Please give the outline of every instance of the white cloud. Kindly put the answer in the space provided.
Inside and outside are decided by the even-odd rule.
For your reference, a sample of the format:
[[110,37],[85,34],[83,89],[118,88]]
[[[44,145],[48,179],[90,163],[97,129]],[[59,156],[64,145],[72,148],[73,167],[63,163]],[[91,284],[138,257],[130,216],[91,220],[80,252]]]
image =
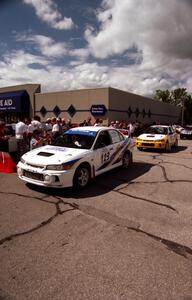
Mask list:
[[[189,92],[192,92],[191,84],[192,72],[192,63],[189,59],[184,61],[172,59],[167,66],[168,72],[164,72],[161,67],[153,67],[153,65],[139,64],[136,65],[116,67],[108,65],[100,65],[96,62],[88,63],[84,61],[77,61],[67,65],[61,64],[55,65],[50,57],[46,57],[41,55],[32,55],[21,50],[19,51],[15,51],[10,54],[5,54],[3,59],[0,63],[0,86],[7,86],[26,83],[42,83],[42,91],[47,91],[66,90],[93,87],[107,87],[109,86],[120,89],[125,90],[142,95],[153,96],[156,89],[171,89],[176,88],[179,86],[183,87],[183,82],[185,82],[185,86]],[[181,82],[182,83],[178,83],[178,77]]]
[[[189,83],[192,74],[191,70],[192,64],[192,25],[191,21],[192,17],[192,2],[188,0],[163,0],[159,1],[151,0],[104,0],[101,7],[97,12],[97,16],[100,26],[98,31],[88,25],[85,31],[85,36],[91,53],[97,59],[108,59],[109,65],[111,56],[119,57],[123,55],[129,57],[128,61],[132,60],[136,63],[130,66],[129,63],[120,68],[111,68],[109,73],[110,81],[115,86],[141,94],[152,95],[157,88],[176,88],[179,86],[184,86],[192,92],[192,88]],[[129,50],[136,49],[135,53]]]
[[149,0],[105,0],[103,3],[104,8],[98,12],[97,16],[100,23],[100,31],[95,34],[93,30],[87,29],[85,35],[88,41],[93,54],[97,57],[104,58],[114,54],[118,54],[134,46],[143,51],[143,56],[150,54],[162,53],[167,56],[172,55],[175,57],[186,58],[192,58],[192,52],[190,51],[192,43],[192,25],[191,21],[192,15],[192,6],[189,0],[179,1],[181,0],[163,0],[159,1]]
[[77,49],[73,49],[69,52],[70,56],[74,56],[80,59],[85,59],[89,56],[90,52],[89,49],[83,48],[79,48]]
[[57,43],[51,38],[47,36],[39,35],[17,35],[16,39],[20,42],[29,42],[36,46],[39,51],[40,51],[42,55],[55,58],[61,57],[67,53],[67,47],[66,43],[57,42]]
[[57,9],[57,7],[53,0],[24,0],[22,1],[26,4],[32,5],[34,7],[36,14],[40,19],[41,20],[45,22],[53,28],[60,30],[67,30],[71,29],[74,25],[72,19],[70,18],[64,17],[63,18],[61,14]]
[[[156,89],[172,89],[180,87],[186,87],[188,92],[192,92],[192,26],[191,20],[192,16],[192,3],[188,0],[160,0],[104,0],[101,9],[96,12],[100,26],[97,33],[94,27],[88,26],[85,31],[85,37],[88,43],[86,48],[72,49],[71,44],[59,43],[47,36],[29,34],[25,36],[18,36],[17,41],[32,43],[34,49],[39,50],[40,55],[32,55],[23,51],[16,51],[4,56],[4,58],[0,63],[0,85],[4,86],[24,82],[40,82],[44,91],[66,90],[90,87],[105,87],[110,86],[142,95],[153,96]],[[33,68],[35,63],[46,66],[46,68]],[[63,64],[60,60],[64,55],[68,64]],[[56,13],[51,17],[56,21]],[[52,64],[57,59],[57,65]],[[51,4],[50,0],[45,3]],[[38,3],[34,0],[33,3]]]

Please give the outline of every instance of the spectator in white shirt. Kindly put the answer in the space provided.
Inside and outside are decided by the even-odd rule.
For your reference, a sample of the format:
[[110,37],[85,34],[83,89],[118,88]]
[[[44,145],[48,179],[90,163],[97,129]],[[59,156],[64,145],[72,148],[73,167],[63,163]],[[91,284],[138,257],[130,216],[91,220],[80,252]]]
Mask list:
[[27,147],[28,143],[27,142],[27,126],[24,122],[24,118],[22,117],[20,117],[17,124],[16,123],[15,130],[15,134],[17,142],[17,147],[18,161],[22,155],[28,150]]

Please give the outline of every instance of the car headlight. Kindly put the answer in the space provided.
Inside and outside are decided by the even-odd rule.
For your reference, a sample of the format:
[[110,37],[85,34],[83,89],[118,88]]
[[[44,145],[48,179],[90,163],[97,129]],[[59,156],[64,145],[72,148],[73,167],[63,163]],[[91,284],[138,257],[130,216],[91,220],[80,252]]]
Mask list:
[[62,164],[60,165],[48,165],[46,168],[46,170],[55,170],[59,171],[63,170],[67,170],[71,168],[71,165],[66,164]]
[[141,138],[137,138],[136,141],[142,141],[142,139]]

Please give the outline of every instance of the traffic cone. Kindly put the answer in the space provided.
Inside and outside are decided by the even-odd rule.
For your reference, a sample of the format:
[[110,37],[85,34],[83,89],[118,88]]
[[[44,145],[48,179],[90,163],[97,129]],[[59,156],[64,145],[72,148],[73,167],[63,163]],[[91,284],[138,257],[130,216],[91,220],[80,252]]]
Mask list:
[[5,152],[0,152],[0,172],[5,173],[15,173],[16,171],[16,165],[12,159],[9,153]]

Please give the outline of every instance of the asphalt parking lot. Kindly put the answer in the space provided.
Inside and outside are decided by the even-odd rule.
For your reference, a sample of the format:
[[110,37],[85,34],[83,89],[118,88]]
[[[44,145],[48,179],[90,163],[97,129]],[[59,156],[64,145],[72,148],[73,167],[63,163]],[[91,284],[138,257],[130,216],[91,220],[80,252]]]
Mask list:
[[96,178],[83,192],[77,192],[71,189],[56,190],[31,187],[18,179],[16,174],[0,174],[0,300],[53,299],[65,299],[69,300],[78,299],[130,300],[145,299],[192,300],[192,159],[192,141],[181,140],[178,148],[170,153],[159,153],[155,151],[142,151],[134,150],[134,162],[128,171],[120,168]]

